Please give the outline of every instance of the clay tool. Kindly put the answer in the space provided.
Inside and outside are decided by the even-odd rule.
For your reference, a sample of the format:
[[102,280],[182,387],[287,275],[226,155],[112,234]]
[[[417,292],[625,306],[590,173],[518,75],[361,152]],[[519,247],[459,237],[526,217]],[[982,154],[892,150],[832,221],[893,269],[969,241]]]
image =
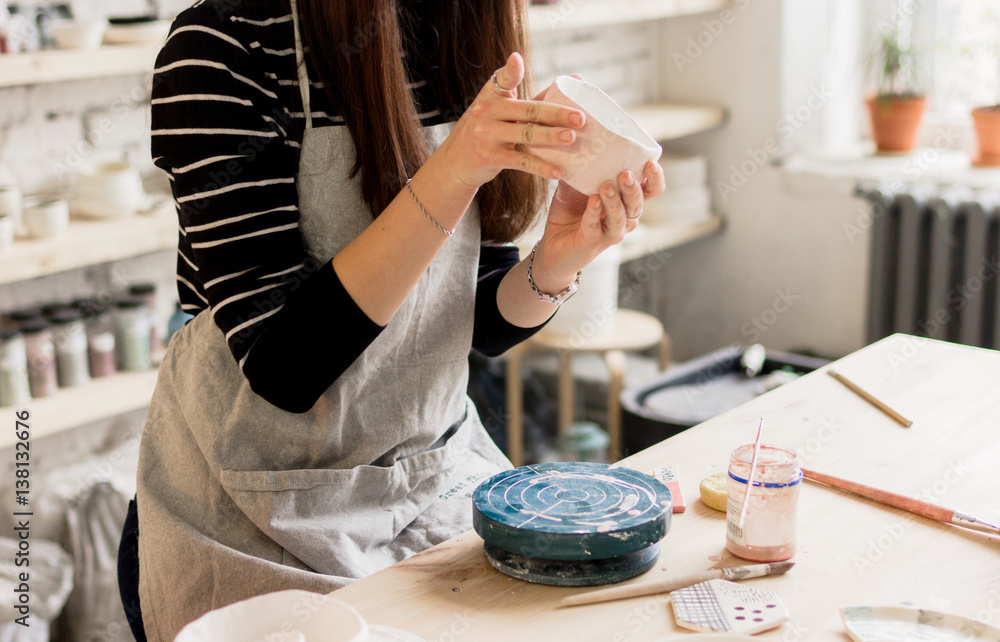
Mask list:
[[938,521],[952,524],[1000,536],[1000,527],[970,515],[920,500],[810,470],[802,469],[803,476],[808,479],[856,494],[878,502]]
[[762,437],[764,419],[761,417],[754,445],[753,454],[746,484],[746,489],[740,511],[738,522],[738,527],[742,530],[744,526],[747,511],[749,504],[749,499],[752,493],[754,481],[756,473],[756,468]]
[[658,580],[642,582],[570,596],[562,600],[560,606],[571,606],[603,602],[674,591],[680,589],[713,579],[721,579],[733,581],[783,574],[793,566],[795,562],[778,562],[767,564],[760,564],[708,570],[675,577],[669,577]]
[[660,542],[670,528],[672,498],[668,487],[649,475],[626,467],[588,462],[554,462],[525,466],[500,473],[478,485],[473,494],[473,527],[484,541],[484,556],[494,568],[512,577],[543,584],[566,586],[579,586],[607,584],[623,581],[650,569],[660,557]]
[[686,504],[682,495],[679,483],[679,474],[675,465],[659,466],[654,471],[654,477],[665,484],[671,493],[673,501],[672,513],[683,513],[686,509]]
[[827,373],[838,381],[883,412],[902,426],[907,427],[912,426],[913,422],[907,419],[870,394],[842,375],[832,370],[828,370]]
[[789,614],[776,592],[717,579],[678,590],[670,596],[676,622],[678,626],[696,631],[718,631],[730,634],[753,634],[777,627],[789,620]]

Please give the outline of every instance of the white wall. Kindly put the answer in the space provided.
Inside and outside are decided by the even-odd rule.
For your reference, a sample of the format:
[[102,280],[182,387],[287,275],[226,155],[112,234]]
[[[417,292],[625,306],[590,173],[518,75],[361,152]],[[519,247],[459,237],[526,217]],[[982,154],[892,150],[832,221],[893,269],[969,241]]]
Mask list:
[[[809,56],[811,40],[796,29],[822,33],[823,21],[792,22],[791,17],[803,14],[802,0],[738,2],[725,14],[707,14],[663,21],[660,30],[660,77],[662,97],[675,100],[721,104],[729,108],[730,120],[720,129],[669,143],[667,150],[705,155],[709,162],[709,182],[715,209],[728,220],[723,234],[674,251],[659,279],[659,314],[675,342],[677,359],[685,360],[735,342],[760,342],[772,349],[814,352],[831,358],[843,355],[864,345],[865,279],[868,254],[866,239],[849,239],[842,227],[864,217],[864,206],[850,196],[844,185],[789,174],[778,166],[782,150],[795,149],[806,135],[822,144],[830,130],[823,111],[841,109],[850,78],[826,85],[803,76],[821,67],[829,42],[813,41],[812,60],[782,56]],[[824,16],[822,3],[811,3],[813,10]]]

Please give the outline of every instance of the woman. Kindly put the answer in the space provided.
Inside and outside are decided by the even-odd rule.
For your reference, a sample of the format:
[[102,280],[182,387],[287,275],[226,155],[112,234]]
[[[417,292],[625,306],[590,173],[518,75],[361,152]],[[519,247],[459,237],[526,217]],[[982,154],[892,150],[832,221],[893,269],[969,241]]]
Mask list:
[[560,179],[564,171],[522,150],[521,143],[570,144],[585,118],[578,110],[517,98],[525,76],[524,49],[524,9],[517,0],[370,0],[363,2],[264,0],[203,0],[178,16],[156,64],[152,102],[152,144],[155,163],[169,173],[180,219],[178,285],[182,306],[196,317],[172,339],[148,414],[141,447],[137,498],[125,527],[120,564],[123,599],[138,639],[170,640],[185,624],[209,610],[262,593],[295,587],[326,593],[471,527],[469,502],[447,489],[477,481],[510,465],[485,432],[465,394],[469,348],[496,355],[535,332],[573,290],[583,266],[634,228],[645,198],[663,192],[662,174],[653,162],[640,177],[627,172],[589,199],[560,183],[548,212],[543,237],[526,261],[508,244],[529,226],[544,193],[544,179]]

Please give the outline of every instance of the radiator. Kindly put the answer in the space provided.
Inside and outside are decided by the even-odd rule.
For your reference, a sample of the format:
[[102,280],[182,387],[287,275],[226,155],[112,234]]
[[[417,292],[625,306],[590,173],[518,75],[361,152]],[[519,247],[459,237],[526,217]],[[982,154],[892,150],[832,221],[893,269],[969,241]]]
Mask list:
[[886,189],[862,187],[858,190],[871,204],[871,251],[867,329],[869,342],[899,332],[987,348],[1000,348],[1000,277],[1000,235],[998,193],[964,190],[894,193]]

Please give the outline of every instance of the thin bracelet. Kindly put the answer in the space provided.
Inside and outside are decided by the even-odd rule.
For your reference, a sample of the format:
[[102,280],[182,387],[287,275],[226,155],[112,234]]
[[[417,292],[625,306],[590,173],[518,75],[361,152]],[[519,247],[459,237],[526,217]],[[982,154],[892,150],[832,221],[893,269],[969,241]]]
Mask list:
[[450,230],[440,225],[425,208],[422,203],[421,203],[412,189],[410,183],[412,179],[407,178],[406,186],[413,200],[418,207],[425,215],[430,222],[441,231],[450,237],[455,233],[457,228],[450,229]]

